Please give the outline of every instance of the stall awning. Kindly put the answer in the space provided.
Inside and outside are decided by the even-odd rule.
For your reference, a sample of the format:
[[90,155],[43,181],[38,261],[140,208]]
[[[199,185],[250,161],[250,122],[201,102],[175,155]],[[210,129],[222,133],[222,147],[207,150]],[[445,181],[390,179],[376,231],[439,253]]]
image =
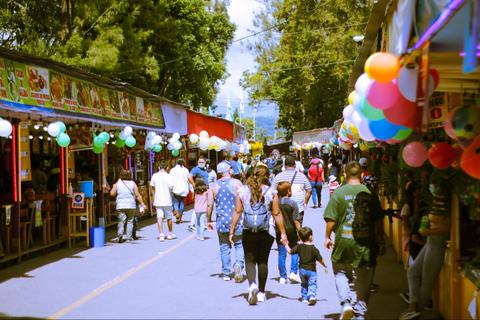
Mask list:
[[333,129],[329,128],[321,128],[305,131],[294,132],[293,135],[292,140],[294,144],[302,145],[305,143],[313,143],[317,142],[323,144],[328,144],[330,140],[334,135]]
[[184,106],[170,101],[163,101],[161,104],[162,110],[166,125],[164,131],[168,133],[178,133],[181,135],[187,135],[187,112]]
[[205,130],[209,133],[210,136],[216,136],[222,139],[225,139],[230,141],[234,141],[234,130],[233,123],[224,119],[219,118],[210,116],[200,113],[189,110],[187,110],[187,128],[188,134],[194,133],[199,134],[200,131]]

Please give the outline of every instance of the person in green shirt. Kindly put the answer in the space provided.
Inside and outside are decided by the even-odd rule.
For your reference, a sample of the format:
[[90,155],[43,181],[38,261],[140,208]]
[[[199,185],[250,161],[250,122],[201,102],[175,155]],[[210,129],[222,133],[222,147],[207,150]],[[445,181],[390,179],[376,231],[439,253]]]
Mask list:
[[[340,319],[350,319],[355,315],[357,319],[363,318],[367,310],[367,304],[369,293],[369,287],[371,283],[376,256],[375,249],[359,245],[353,237],[352,226],[355,214],[354,209],[354,201],[358,193],[363,192],[370,194],[369,189],[361,183],[361,179],[362,169],[358,162],[352,161],[347,164],[345,170],[347,183],[334,191],[324,212],[324,218],[326,221],[326,232],[325,247],[329,250],[334,249],[331,256],[338,296],[342,306],[342,310]],[[356,292],[356,298],[349,285],[353,281]],[[335,234],[335,240],[330,239],[333,231]]]

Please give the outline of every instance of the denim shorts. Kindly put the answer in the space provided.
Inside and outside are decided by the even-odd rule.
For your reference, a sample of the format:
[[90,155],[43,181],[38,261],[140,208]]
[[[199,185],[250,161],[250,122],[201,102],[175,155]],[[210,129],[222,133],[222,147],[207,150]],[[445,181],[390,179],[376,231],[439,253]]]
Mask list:
[[169,220],[173,219],[173,208],[170,206],[156,206],[157,219],[165,219]]

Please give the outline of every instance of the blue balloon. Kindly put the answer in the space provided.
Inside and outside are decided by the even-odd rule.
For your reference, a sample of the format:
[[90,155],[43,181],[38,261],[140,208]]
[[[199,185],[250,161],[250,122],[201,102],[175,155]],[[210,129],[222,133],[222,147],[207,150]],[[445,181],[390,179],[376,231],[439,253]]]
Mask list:
[[399,130],[404,129],[406,129],[402,126],[397,125],[393,124],[387,120],[385,119],[381,119],[383,120],[373,121],[369,121],[369,127],[371,132],[377,140],[381,140],[385,141],[390,139],[394,137],[398,132]]

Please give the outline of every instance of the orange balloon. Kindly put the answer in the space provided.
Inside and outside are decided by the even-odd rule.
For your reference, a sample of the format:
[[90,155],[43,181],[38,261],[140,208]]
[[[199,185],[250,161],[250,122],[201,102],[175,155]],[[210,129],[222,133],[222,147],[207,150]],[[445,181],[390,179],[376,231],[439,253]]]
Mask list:
[[370,78],[383,83],[389,82],[398,77],[400,68],[400,63],[399,59],[395,56],[389,53],[382,52],[378,52],[371,55],[367,60],[365,64],[365,72]]

